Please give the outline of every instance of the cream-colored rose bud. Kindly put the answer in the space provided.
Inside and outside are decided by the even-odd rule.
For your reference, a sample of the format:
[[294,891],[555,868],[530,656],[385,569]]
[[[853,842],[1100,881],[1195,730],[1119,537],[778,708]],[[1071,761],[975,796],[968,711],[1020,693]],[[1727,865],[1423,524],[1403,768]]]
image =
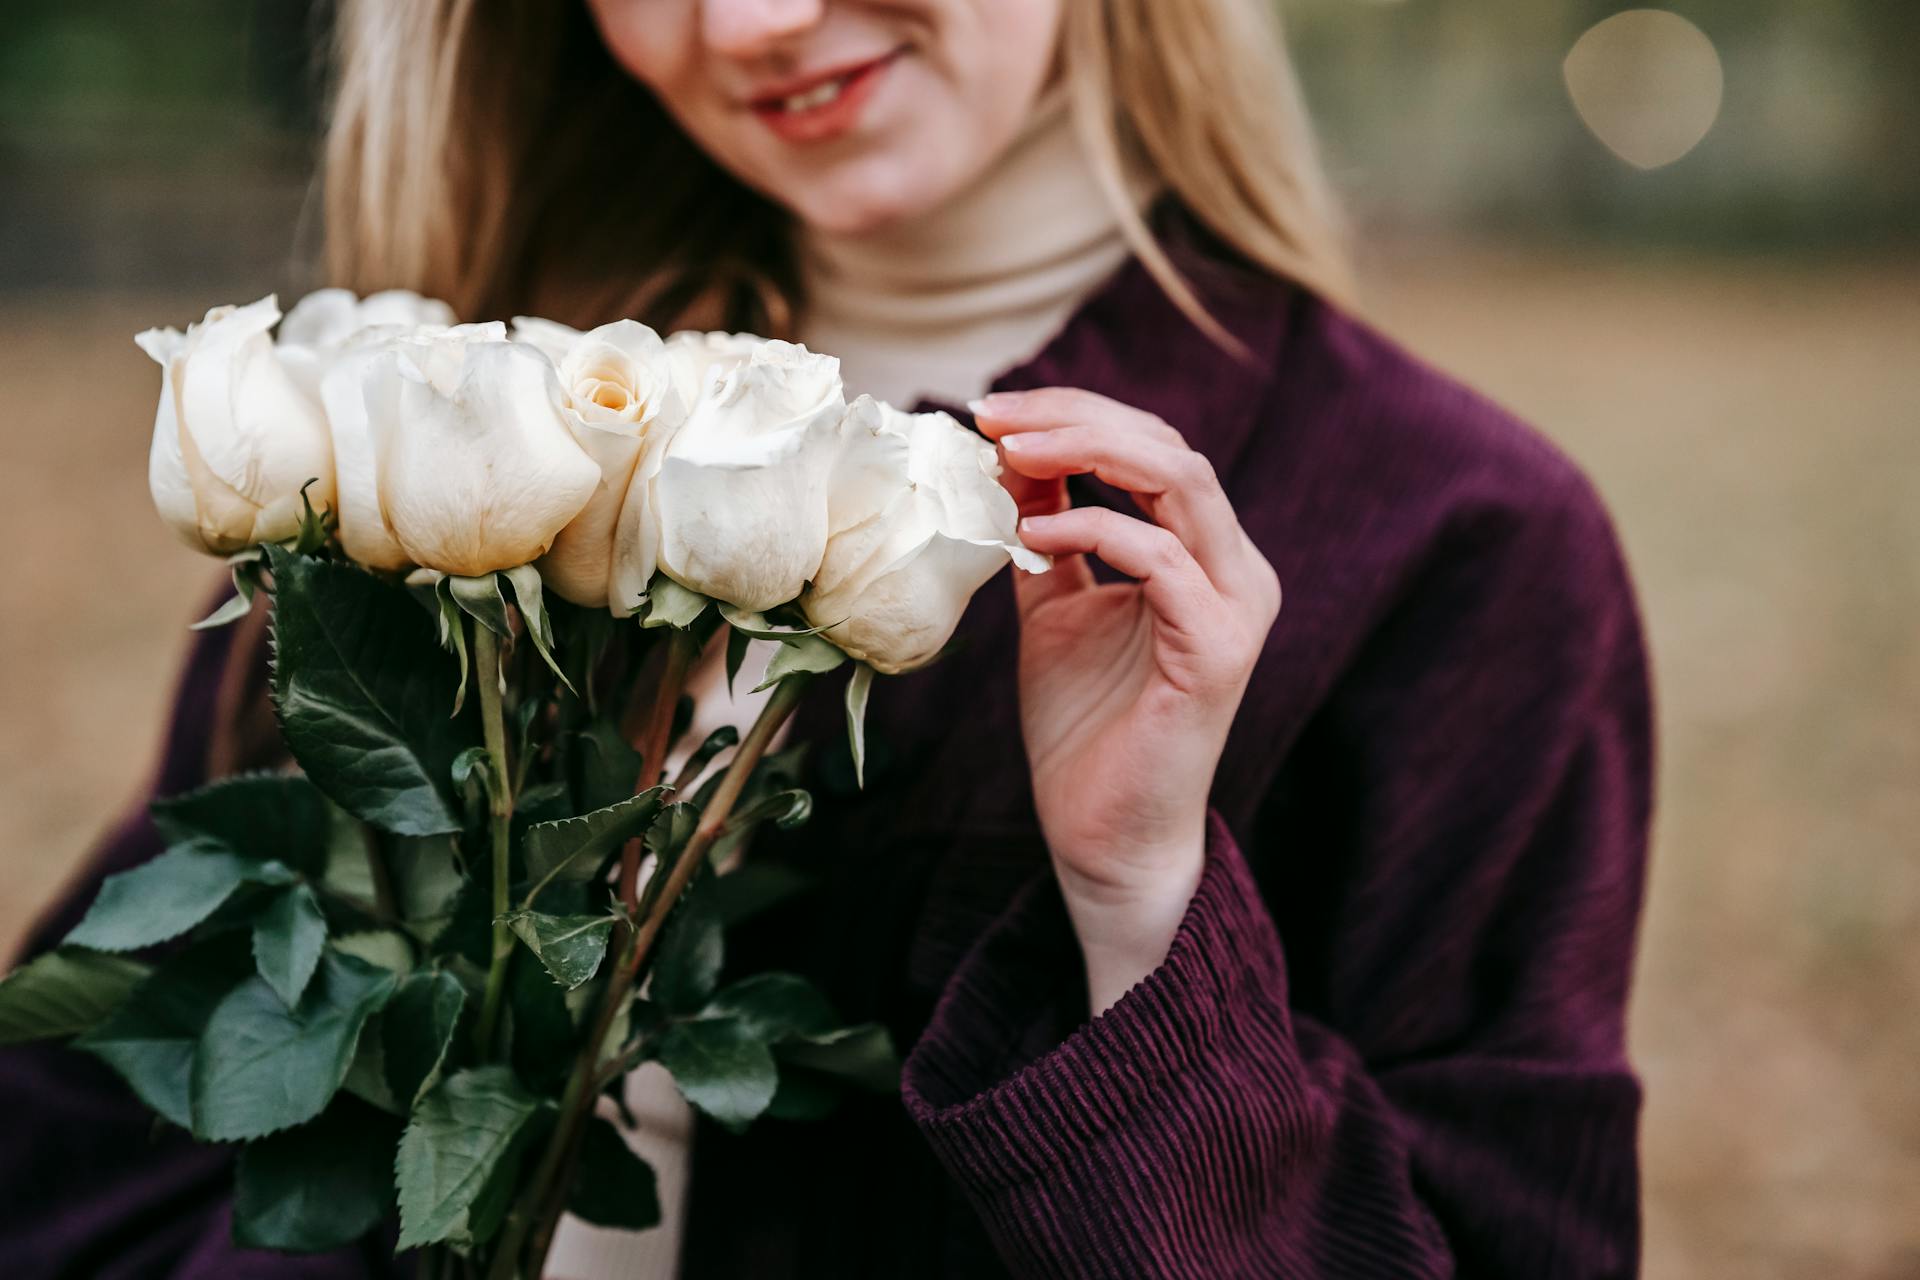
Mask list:
[[262,542],[283,540],[296,535],[304,512],[300,489],[313,479],[307,497],[317,511],[333,504],[334,468],[326,421],[319,405],[292,377],[269,333],[281,315],[272,296],[243,307],[216,307],[183,334],[170,328],[144,331],[135,340],[163,368],[163,383],[149,459],[149,486],[160,516],[190,545],[213,554],[228,554]]
[[[321,380],[321,394],[332,439],[336,470],[338,536],[349,558],[369,567],[396,572],[415,565],[388,521],[379,492],[390,430],[400,421],[396,407],[382,402],[378,412],[370,412],[372,392],[397,396],[398,384],[390,372],[398,350],[411,349],[418,359],[428,359],[455,343],[506,342],[506,326],[492,322],[449,327],[364,329],[328,362]],[[377,369],[388,368],[389,376],[375,377]]]
[[323,288],[307,294],[290,308],[278,330],[278,345],[284,364],[312,398],[319,399],[322,380],[332,361],[351,347],[425,327],[443,329],[454,325],[456,317],[449,304],[405,290],[380,291],[361,298],[343,288]]
[[[560,386],[552,362],[533,346],[505,341],[504,326],[490,324],[424,332],[384,342],[336,364],[326,380],[327,403],[336,432],[354,438],[356,503],[343,504],[342,541],[355,557],[354,542],[375,546],[384,540],[407,563],[458,576],[477,576],[530,563],[547,551],[562,528],[586,506],[599,482],[600,469],[574,440],[562,415]],[[362,522],[357,540],[346,537],[350,513]]]
[[538,568],[549,586],[566,599],[590,607],[607,607],[624,617],[638,601],[655,571],[658,531],[645,509],[646,484],[658,472],[667,442],[686,414],[665,344],[653,330],[628,319],[583,332],[548,321],[521,316],[514,321],[514,338],[544,351],[557,365],[562,397],[562,415],[575,440],[600,469],[599,483],[587,505],[560,533]]
[[884,673],[897,673],[929,662],[950,638],[974,592],[1010,560],[1025,572],[1045,572],[1051,560],[1024,547],[1017,538],[1017,505],[998,481],[999,466],[994,447],[944,413],[907,414],[862,396],[845,420],[843,452],[833,482],[832,529],[821,565],[800,604],[811,625],[829,627],[823,634],[851,655]]
[[666,448],[661,468],[641,496],[659,526],[658,567],[686,587],[750,611],[761,611],[794,599],[818,567],[826,542],[828,481],[839,446],[839,422],[846,410],[837,361],[792,343],[770,340],[755,346],[748,357],[709,375],[707,354],[698,352],[704,386]]

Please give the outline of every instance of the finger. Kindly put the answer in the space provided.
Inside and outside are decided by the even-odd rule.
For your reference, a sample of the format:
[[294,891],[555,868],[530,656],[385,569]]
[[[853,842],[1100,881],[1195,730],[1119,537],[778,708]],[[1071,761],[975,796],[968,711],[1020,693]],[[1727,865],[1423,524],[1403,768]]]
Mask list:
[[[1013,575],[1017,609],[1023,617],[1046,601],[1094,586],[1091,571],[1083,555],[1056,556],[1051,568],[1040,574],[1017,572]],[[1015,499],[1021,517],[1045,515],[1069,509],[1070,502],[1064,477],[1047,480],[1030,478],[1003,466],[1000,479]]]
[[993,393],[969,404],[983,435],[999,440],[1006,435],[1087,423],[1102,423],[1126,432],[1184,443],[1175,429],[1153,414],[1099,394],[1079,388],[1049,387],[1026,391]]
[[1182,542],[1165,528],[1101,507],[1081,507],[1021,521],[1021,539],[1032,549],[1055,555],[1095,555],[1115,569],[1138,581],[1148,604],[1168,632],[1190,650],[1201,650],[1201,628],[1220,611],[1219,595]]
[[1015,570],[1013,584],[1017,611],[1023,618],[1050,601],[1094,587],[1095,582],[1084,554],[1060,554],[1053,557],[1052,567],[1038,574]]
[[1183,445],[1094,425],[1073,425],[1002,437],[1001,448],[1010,469],[1037,481],[1062,479],[1068,475],[1089,473],[1134,495],[1153,520],[1180,539],[1217,589],[1236,600],[1252,599],[1260,582],[1258,558],[1207,458]]
[[1001,466],[999,478],[1001,484],[1013,498],[1021,516],[1047,514],[1063,509],[1070,505],[1064,476],[1044,478],[1031,477],[1009,467],[1003,450],[999,455]]

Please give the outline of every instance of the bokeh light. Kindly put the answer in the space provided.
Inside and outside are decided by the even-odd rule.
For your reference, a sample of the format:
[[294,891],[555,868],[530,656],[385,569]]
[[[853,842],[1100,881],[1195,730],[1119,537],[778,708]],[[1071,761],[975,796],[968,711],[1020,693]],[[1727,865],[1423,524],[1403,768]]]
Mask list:
[[1667,11],[1644,9],[1622,12],[1592,27],[1576,43],[1563,66],[1567,87],[1578,114],[1597,139],[1627,163],[1648,171],[1678,162],[1704,140],[1719,117],[1725,82],[1721,60],[1711,39],[1688,19]]

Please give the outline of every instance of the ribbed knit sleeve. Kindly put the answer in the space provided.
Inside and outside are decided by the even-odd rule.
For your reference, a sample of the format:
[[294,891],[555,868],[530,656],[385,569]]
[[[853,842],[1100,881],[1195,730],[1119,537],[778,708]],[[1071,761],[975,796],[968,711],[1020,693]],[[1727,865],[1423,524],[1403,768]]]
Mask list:
[[[1343,1047],[1313,1027],[1305,1044],[1288,1008],[1282,951],[1234,840],[1216,816],[1210,822],[1206,869],[1164,964],[1114,1005],[1047,1054],[1004,1079],[987,1080],[983,1048],[1004,1049],[1021,1034],[1019,1015],[1052,1016],[1016,993],[1032,986],[1036,946],[1025,934],[1069,927],[1056,894],[1034,891],[970,959],[909,1065],[907,1102],[942,1162],[962,1184],[1019,1277],[1251,1277],[1293,1273],[1351,1275],[1446,1274],[1444,1238],[1415,1195],[1389,1111]],[[1354,1232],[1329,1235],[1315,1205],[1354,1222]],[[1010,1015],[1005,1042],[956,1032],[987,1026]]]
[[[1239,1277],[1620,1277],[1638,1267],[1637,1083],[1624,1058],[1624,1013],[1650,806],[1648,696],[1637,617],[1608,525],[1582,486],[1565,484],[1522,503],[1463,514],[1361,653],[1321,717],[1312,804],[1272,797],[1239,838],[1216,811],[1209,819],[1205,872],[1163,963],[1104,1013],[1071,1027],[1072,987],[1047,975],[1079,972],[1069,918],[1050,875],[1030,884],[960,962],[906,1068],[905,1102],[942,1164],[965,1192],[1013,1274],[1025,1280],[1228,1280]],[[1342,868],[1342,881],[1308,944],[1317,990],[1304,1008],[1287,945],[1252,870],[1292,860]]]

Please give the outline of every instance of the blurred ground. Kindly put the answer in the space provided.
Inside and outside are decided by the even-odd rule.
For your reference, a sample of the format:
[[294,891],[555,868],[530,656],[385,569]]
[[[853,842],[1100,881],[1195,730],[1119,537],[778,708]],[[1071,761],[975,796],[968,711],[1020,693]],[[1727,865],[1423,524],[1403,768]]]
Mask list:
[[[1663,739],[1658,837],[1633,1032],[1650,1099],[1645,1118],[1649,1277],[1859,1280],[1920,1277],[1920,686],[1920,261],[1763,265],[1405,245],[1372,263],[1374,313],[1388,330],[1541,425],[1587,465],[1611,503],[1638,577],[1655,653]],[[163,536],[144,492],[145,451],[159,374],[128,339],[151,322],[185,322],[207,299],[0,300],[1,545],[14,548],[0,658],[0,858],[0,942],[10,944],[149,769],[186,632],[219,574]]]
[[1655,655],[1662,752],[1653,880],[1641,954],[1632,1043],[1649,1092],[1645,1121],[1649,1277],[1757,1277],[1880,1280],[1920,1276],[1920,748],[1920,262],[1742,268],[1689,261],[1575,260],[1426,254],[1380,262],[1378,311],[1387,328],[1546,429],[1586,465],[1611,503],[1637,577]]

